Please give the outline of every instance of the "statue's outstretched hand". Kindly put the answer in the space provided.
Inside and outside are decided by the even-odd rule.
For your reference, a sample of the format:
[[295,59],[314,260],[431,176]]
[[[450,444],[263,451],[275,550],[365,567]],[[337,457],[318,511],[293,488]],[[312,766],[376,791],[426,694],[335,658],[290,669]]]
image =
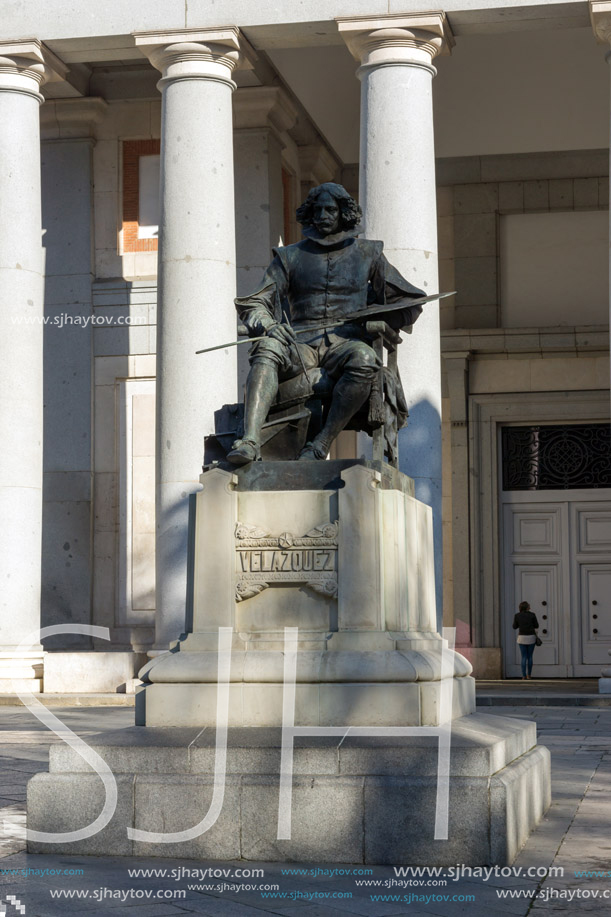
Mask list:
[[275,323],[266,329],[266,335],[275,338],[289,346],[293,345],[296,341],[295,333],[290,325],[282,323]]

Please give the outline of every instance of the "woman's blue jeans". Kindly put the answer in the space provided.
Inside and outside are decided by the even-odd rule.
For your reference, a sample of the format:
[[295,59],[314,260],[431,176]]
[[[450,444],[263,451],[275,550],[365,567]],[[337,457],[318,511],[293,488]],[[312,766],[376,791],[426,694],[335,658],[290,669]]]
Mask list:
[[533,655],[535,647],[535,643],[529,644],[519,644],[521,655],[521,660],[522,676],[531,675],[533,663]]

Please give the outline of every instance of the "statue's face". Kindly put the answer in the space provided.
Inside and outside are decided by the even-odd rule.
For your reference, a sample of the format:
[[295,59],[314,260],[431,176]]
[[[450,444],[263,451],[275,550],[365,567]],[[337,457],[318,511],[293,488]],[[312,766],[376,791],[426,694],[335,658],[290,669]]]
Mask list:
[[334,197],[327,191],[323,191],[317,197],[313,207],[312,216],[312,224],[321,235],[328,235],[338,231],[340,220],[340,209],[338,204]]

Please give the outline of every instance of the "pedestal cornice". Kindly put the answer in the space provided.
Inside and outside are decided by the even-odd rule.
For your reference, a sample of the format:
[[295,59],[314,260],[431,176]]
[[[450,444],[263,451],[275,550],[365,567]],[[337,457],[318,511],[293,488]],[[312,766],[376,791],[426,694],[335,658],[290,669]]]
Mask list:
[[235,88],[231,75],[235,69],[252,69],[256,56],[254,50],[235,26],[217,29],[192,29],[134,33],[135,44],[163,76],[157,86],[161,89],[169,83],[177,80],[206,79],[224,82]]
[[454,38],[445,13],[441,10],[422,13],[410,13],[393,16],[371,17],[360,17],[336,20],[338,29],[354,58],[361,63],[361,69],[395,65],[419,66],[436,72],[432,64],[433,59],[440,55],[449,55],[454,44]]
[[69,68],[37,39],[27,39],[0,43],[0,92],[16,92],[34,96],[41,104],[45,100],[39,91],[44,83],[64,80]]

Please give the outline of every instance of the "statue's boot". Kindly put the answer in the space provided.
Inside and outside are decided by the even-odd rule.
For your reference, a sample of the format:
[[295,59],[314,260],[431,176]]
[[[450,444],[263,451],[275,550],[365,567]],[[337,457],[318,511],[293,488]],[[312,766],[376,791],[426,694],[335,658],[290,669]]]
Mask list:
[[244,465],[250,462],[260,460],[260,447],[261,429],[278,391],[278,371],[276,366],[268,363],[257,362],[252,365],[247,379],[244,409],[244,435],[233,443],[231,451],[227,454],[227,459],[235,465]]
[[371,381],[359,380],[344,376],[334,386],[331,404],[325,425],[321,431],[312,442],[306,444],[299,456],[299,460],[325,460],[335,439],[365,402],[371,391]]

